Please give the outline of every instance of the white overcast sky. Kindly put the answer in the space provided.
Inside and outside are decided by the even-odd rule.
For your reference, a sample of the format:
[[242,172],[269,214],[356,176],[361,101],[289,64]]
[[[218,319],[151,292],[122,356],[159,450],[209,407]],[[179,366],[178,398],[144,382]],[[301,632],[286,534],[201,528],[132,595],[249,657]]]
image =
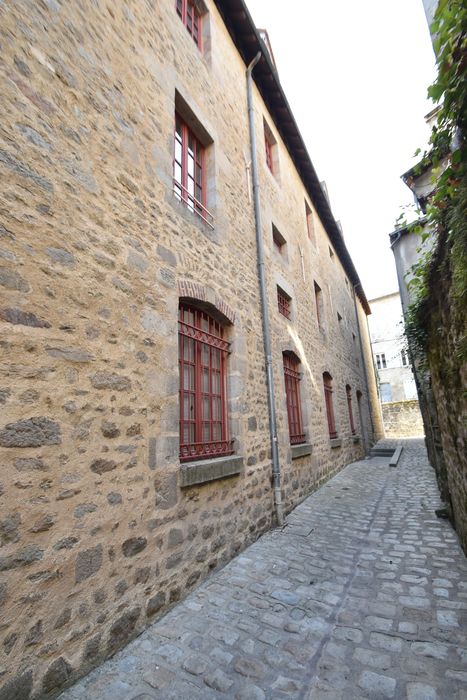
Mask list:
[[427,88],[435,76],[435,62],[422,0],[289,0],[285,3],[271,0],[246,0],[256,25],[268,31],[281,82],[320,180],[326,180],[334,217],[342,222],[345,239],[369,299],[398,290],[395,267],[388,237],[400,212],[400,207],[413,201],[411,193],[400,179],[400,175],[416,162],[412,157],[417,147],[425,147],[429,135],[423,117],[434,107],[427,99]]

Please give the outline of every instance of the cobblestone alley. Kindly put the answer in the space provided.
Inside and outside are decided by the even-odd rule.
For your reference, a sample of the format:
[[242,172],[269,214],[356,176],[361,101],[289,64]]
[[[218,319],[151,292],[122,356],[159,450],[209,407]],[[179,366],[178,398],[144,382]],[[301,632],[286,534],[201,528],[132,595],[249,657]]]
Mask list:
[[388,460],[380,457],[351,464],[289,515],[284,529],[270,532],[217,573],[116,656],[59,697],[63,700],[206,700],[217,698],[252,700],[289,698],[343,700],[359,698],[406,698],[410,700],[467,699],[467,563],[449,523],[434,516],[439,500],[434,474],[427,461],[422,440],[406,440],[398,468],[388,468]]

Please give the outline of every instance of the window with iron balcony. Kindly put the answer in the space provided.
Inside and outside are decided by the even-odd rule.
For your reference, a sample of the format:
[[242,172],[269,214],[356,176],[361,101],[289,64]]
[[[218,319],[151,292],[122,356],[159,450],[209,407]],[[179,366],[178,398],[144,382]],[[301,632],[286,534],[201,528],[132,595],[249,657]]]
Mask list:
[[180,303],[179,312],[179,359],[180,381],[180,460],[184,462],[230,455],[233,453],[233,441],[229,439],[227,421],[226,378],[226,365],[229,348],[229,343],[224,337],[224,329],[222,324],[205,311],[184,303]]
[[173,176],[173,188],[175,196],[186,205],[189,210],[195,213],[213,229],[213,217],[206,207],[206,183],[205,148],[201,142],[180,116],[176,112],[175,117]]
[[305,433],[303,429],[301,410],[300,383],[301,377],[299,360],[293,353],[283,353],[283,363],[286,397],[288,418],[290,441],[292,445],[305,443]]
[[282,315],[288,319],[290,319],[291,315],[291,298],[277,285],[277,295],[278,307],[279,311]]
[[202,19],[201,15],[193,0],[176,0],[176,10],[187,30],[200,50],[202,49],[202,33],[201,29]]

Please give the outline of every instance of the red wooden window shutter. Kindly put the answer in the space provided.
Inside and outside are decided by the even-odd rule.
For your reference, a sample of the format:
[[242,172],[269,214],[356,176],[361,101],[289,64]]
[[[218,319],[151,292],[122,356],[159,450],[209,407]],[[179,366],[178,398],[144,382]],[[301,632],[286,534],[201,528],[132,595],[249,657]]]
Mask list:
[[300,386],[300,374],[299,370],[300,362],[294,355],[288,354],[283,354],[283,361],[287,406],[290,440],[291,444],[299,444],[305,442],[305,434],[303,430],[301,411]]

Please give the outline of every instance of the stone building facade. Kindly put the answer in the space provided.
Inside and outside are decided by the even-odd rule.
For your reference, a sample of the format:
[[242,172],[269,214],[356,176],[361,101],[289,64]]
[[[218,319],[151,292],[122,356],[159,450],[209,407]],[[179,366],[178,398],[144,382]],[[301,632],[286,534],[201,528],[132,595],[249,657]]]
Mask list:
[[[228,11],[221,2],[196,3],[201,40],[188,22],[186,2],[107,3],[42,0],[0,4],[1,81],[0,122],[0,257],[1,401],[0,452],[3,464],[0,494],[0,700],[50,696],[123,645],[206,576],[274,524],[265,364],[258,283],[254,212],[249,176],[249,138],[245,80],[246,64],[264,47],[241,0]],[[258,138],[261,196],[283,500],[287,511],[348,462],[359,458],[382,433],[365,316],[370,311],[357,275],[302,142],[270,60],[264,53],[254,75],[254,118]],[[225,456],[180,462],[179,301],[208,315],[223,329],[225,391]],[[174,184],[174,126],[176,114],[202,155],[203,208]],[[291,446],[283,358],[292,358],[297,371],[303,438]],[[334,406],[335,437],[329,434],[325,394]],[[278,286],[286,296],[289,318],[278,311]],[[324,391],[323,374],[332,377],[332,395]]]

